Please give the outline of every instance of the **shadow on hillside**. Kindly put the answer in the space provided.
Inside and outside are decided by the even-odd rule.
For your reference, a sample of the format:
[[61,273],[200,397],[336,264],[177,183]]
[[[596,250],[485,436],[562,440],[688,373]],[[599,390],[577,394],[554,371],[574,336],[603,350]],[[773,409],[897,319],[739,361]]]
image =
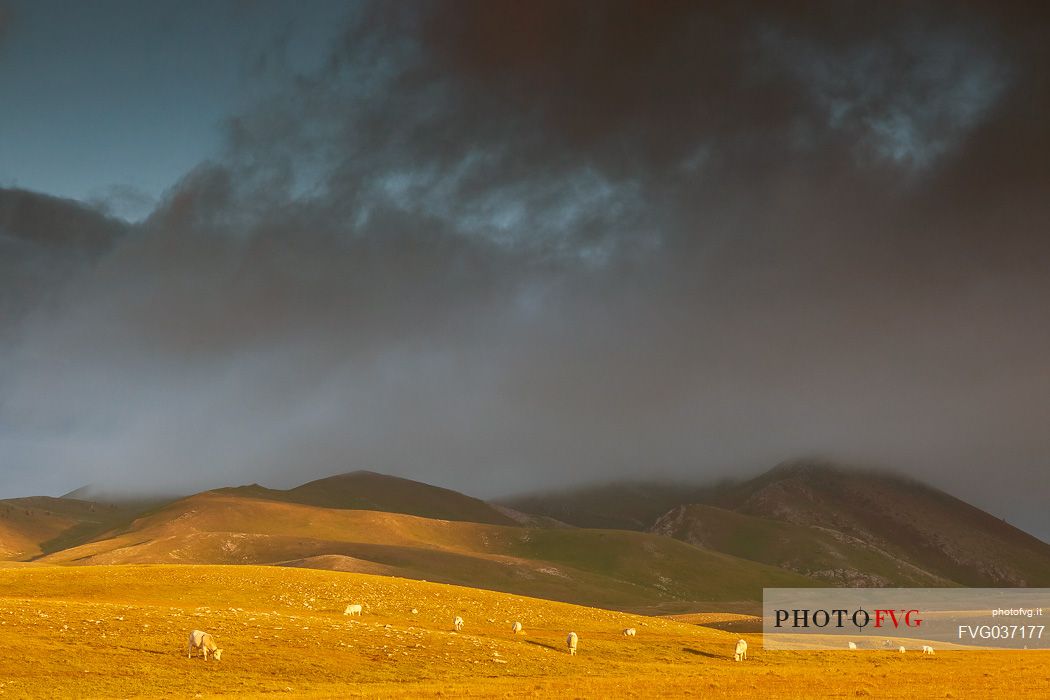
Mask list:
[[560,647],[553,646],[553,645],[533,640],[526,640],[525,639],[526,643],[546,648],[555,651],[563,651]]
[[763,620],[760,618],[756,619],[729,620],[707,623],[698,623],[699,626],[722,631],[745,633],[761,633],[763,630]]
[[683,652],[694,655],[699,656],[715,659],[724,659],[724,656],[700,650],[689,648],[683,648]]
[[168,498],[150,498],[138,500],[130,500],[116,504],[95,503],[93,507],[91,518],[74,524],[51,539],[39,544],[41,554],[30,559],[35,560],[57,552],[84,544],[103,534],[110,533],[114,536],[128,531],[135,520],[160,511],[163,507],[170,504],[173,500]]

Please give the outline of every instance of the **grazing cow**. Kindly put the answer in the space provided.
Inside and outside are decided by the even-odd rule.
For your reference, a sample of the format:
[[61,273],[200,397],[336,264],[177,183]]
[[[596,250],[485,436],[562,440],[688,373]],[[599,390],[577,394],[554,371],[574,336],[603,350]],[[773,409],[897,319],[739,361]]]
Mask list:
[[927,655],[934,655],[934,650],[932,646],[926,645],[922,645],[922,654]]
[[632,637],[636,636],[636,628],[627,628],[622,631],[623,636],[628,637]]
[[898,648],[898,652],[902,654],[906,653],[906,648],[903,646],[899,646]]
[[346,607],[344,611],[344,615],[353,616],[362,616],[362,604],[351,604]]
[[578,641],[578,635],[574,632],[570,632],[567,637],[566,640],[567,645],[570,655],[575,656],[577,651]]
[[523,633],[522,625],[519,621],[515,621],[512,625],[512,634],[516,634]]
[[854,642],[850,641],[849,643],[848,641],[848,649],[852,650],[856,650],[858,648],[856,644]]
[[213,636],[200,630],[194,630],[189,634],[188,647],[188,653],[187,658],[192,658],[192,653],[194,649],[201,649],[205,660],[207,662],[209,651],[217,662],[221,659],[222,649],[218,648]]
[[463,618],[457,615],[454,619],[453,624],[454,630],[458,632],[462,630],[464,623]]
[[747,660],[747,642],[743,639],[739,639],[736,644],[735,648],[734,659],[736,661]]

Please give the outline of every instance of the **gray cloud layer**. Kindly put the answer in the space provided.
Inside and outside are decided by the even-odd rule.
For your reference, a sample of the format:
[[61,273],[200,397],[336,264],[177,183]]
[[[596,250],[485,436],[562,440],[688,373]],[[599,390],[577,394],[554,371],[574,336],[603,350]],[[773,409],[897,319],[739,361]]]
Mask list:
[[[246,481],[285,485],[356,467],[389,471],[484,495],[607,477],[665,475],[704,478],[813,453],[903,468],[1043,534],[1050,534],[1046,513],[1050,326],[1046,321],[1050,163],[1046,38],[1023,5],[999,12],[980,5],[816,6],[810,13],[763,4],[710,9],[672,2],[659,14],[637,4],[477,3],[447,13],[437,6],[387,3],[364,7],[319,73],[289,77],[287,87],[229,123],[226,153],[188,174],[140,226],[55,219],[52,227],[0,218],[4,246],[21,246],[5,268],[3,294],[13,310],[0,333],[0,474],[19,491],[61,491],[92,480],[137,488],[187,488]],[[62,269],[37,294],[34,269]],[[107,243],[85,252],[79,243],[101,234]]]

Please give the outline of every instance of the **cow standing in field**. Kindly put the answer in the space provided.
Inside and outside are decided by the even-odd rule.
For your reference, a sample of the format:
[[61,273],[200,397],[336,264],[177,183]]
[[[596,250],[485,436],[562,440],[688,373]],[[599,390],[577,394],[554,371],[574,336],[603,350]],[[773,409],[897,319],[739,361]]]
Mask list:
[[189,634],[188,647],[188,653],[187,658],[192,658],[192,653],[194,649],[201,649],[205,660],[207,662],[209,651],[217,662],[221,659],[222,649],[218,648],[213,637],[209,634],[200,630],[194,630]]
[[848,649],[851,650],[855,650],[858,648],[856,644],[854,642],[850,641],[849,643],[848,641]]
[[922,645],[922,654],[927,655],[934,655],[934,650],[932,646],[926,645]]
[[570,632],[566,639],[567,645],[570,655],[575,656],[577,651],[578,641],[578,635],[574,632]]
[[463,618],[457,615],[454,619],[453,624],[454,630],[458,632],[462,630],[464,623]]
[[747,642],[743,639],[739,639],[735,647],[734,661],[738,661],[747,660]]
[[519,621],[515,621],[512,625],[512,634],[516,634],[515,635],[523,633],[523,629],[522,625]]
[[626,637],[633,637],[637,635],[636,629],[632,627],[633,628],[627,628],[623,630],[622,634]]
[[351,604],[346,607],[344,611],[344,615],[351,616],[361,616],[363,608],[361,604]]

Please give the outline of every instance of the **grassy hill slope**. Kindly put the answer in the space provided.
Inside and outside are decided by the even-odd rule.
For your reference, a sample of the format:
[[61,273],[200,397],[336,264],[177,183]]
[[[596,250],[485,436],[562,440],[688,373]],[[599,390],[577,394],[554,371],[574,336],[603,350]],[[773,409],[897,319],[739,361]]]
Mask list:
[[[18,652],[0,655],[0,692],[9,697],[158,698],[183,697],[409,698],[428,697],[618,697],[808,698],[816,692],[833,697],[1043,697],[1048,651],[939,651],[935,657],[869,650],[860,652],[765,652],[759,635],[725,632],[661,618],[644,617],[468,588],[394,578],[272,567],[177,566],[21,567],[0,570],[0,646]],[[224,650],[221,662],[186,659],[186,637],[193,628],[211,632]],[[735,664],[730,653],[740,635],[749,641],[749,661]],[[569,630],[579,633],[579,655],[566,654],[564,638]],[[350,601],[365,606],[361,618],[346,618],[340,613]],[[451,631],[452,616],[459,614],[467,624],[461,633]],[[509,626],[520,619],[527,634],[510,635]],[[635,639],[620,636],[626,626],[639,630]]]
[[734,512],[712,506],[693,504],[676,508],[667,513],[653,526],[652,531],[679,539],[701,547],[776,566],[835,585],[850,586],[893,586],[915,587],[952,585],[947,580],[891,555],[864,541],[836,531],[809,525],[798,525]]
[[575,525],[595,524],[653,531],[722,552],[803,573],[836,585],[885,585],[1050,586],[1050,545],[975,507],[918,481],[888,472],[847,468],[817,461],[787,462],[753,479],[741,482],[725,482],[705,488],[647,482],[624,482],[509,499],[504,502],[523,511],[555,517]]
[[647,530],[658,518],[671,509],[683,504],[704,501],[710,490],[691,485],[658,481],[619,481],[570,489],[541,492],[498,499],[498,503],[526,513],[549,517],[578,527]]
[[815,582],[790,572],[695,547],[669,538],[638,532],[514,527],[441,520],[366,510],[340,510],[243,496],[227,492],[209,492],[175,502],[134,522],[126,532],[50,555],[45,562],[85,564],[164,563],[266,564],[283,563],[311,567],[380,573],[451,583],[623,609],[636,609],[686,601],[760,600],[762,586],[806,586]]
[[938,576],[968,586],[1050,586],[1050,545],[979,509],[945,493],[907,477],[879,471],[843,469],[834,465],[814,462],[786,463],[751,481],[740,485],[722,496],[718,505],[741,513],[803,526],[819,527],[859,541]]
[[22,561],[79,544],[132,519],[145,504],[106,504],[67,498],[57,498],[41,496],[0,500],[0,560]]

